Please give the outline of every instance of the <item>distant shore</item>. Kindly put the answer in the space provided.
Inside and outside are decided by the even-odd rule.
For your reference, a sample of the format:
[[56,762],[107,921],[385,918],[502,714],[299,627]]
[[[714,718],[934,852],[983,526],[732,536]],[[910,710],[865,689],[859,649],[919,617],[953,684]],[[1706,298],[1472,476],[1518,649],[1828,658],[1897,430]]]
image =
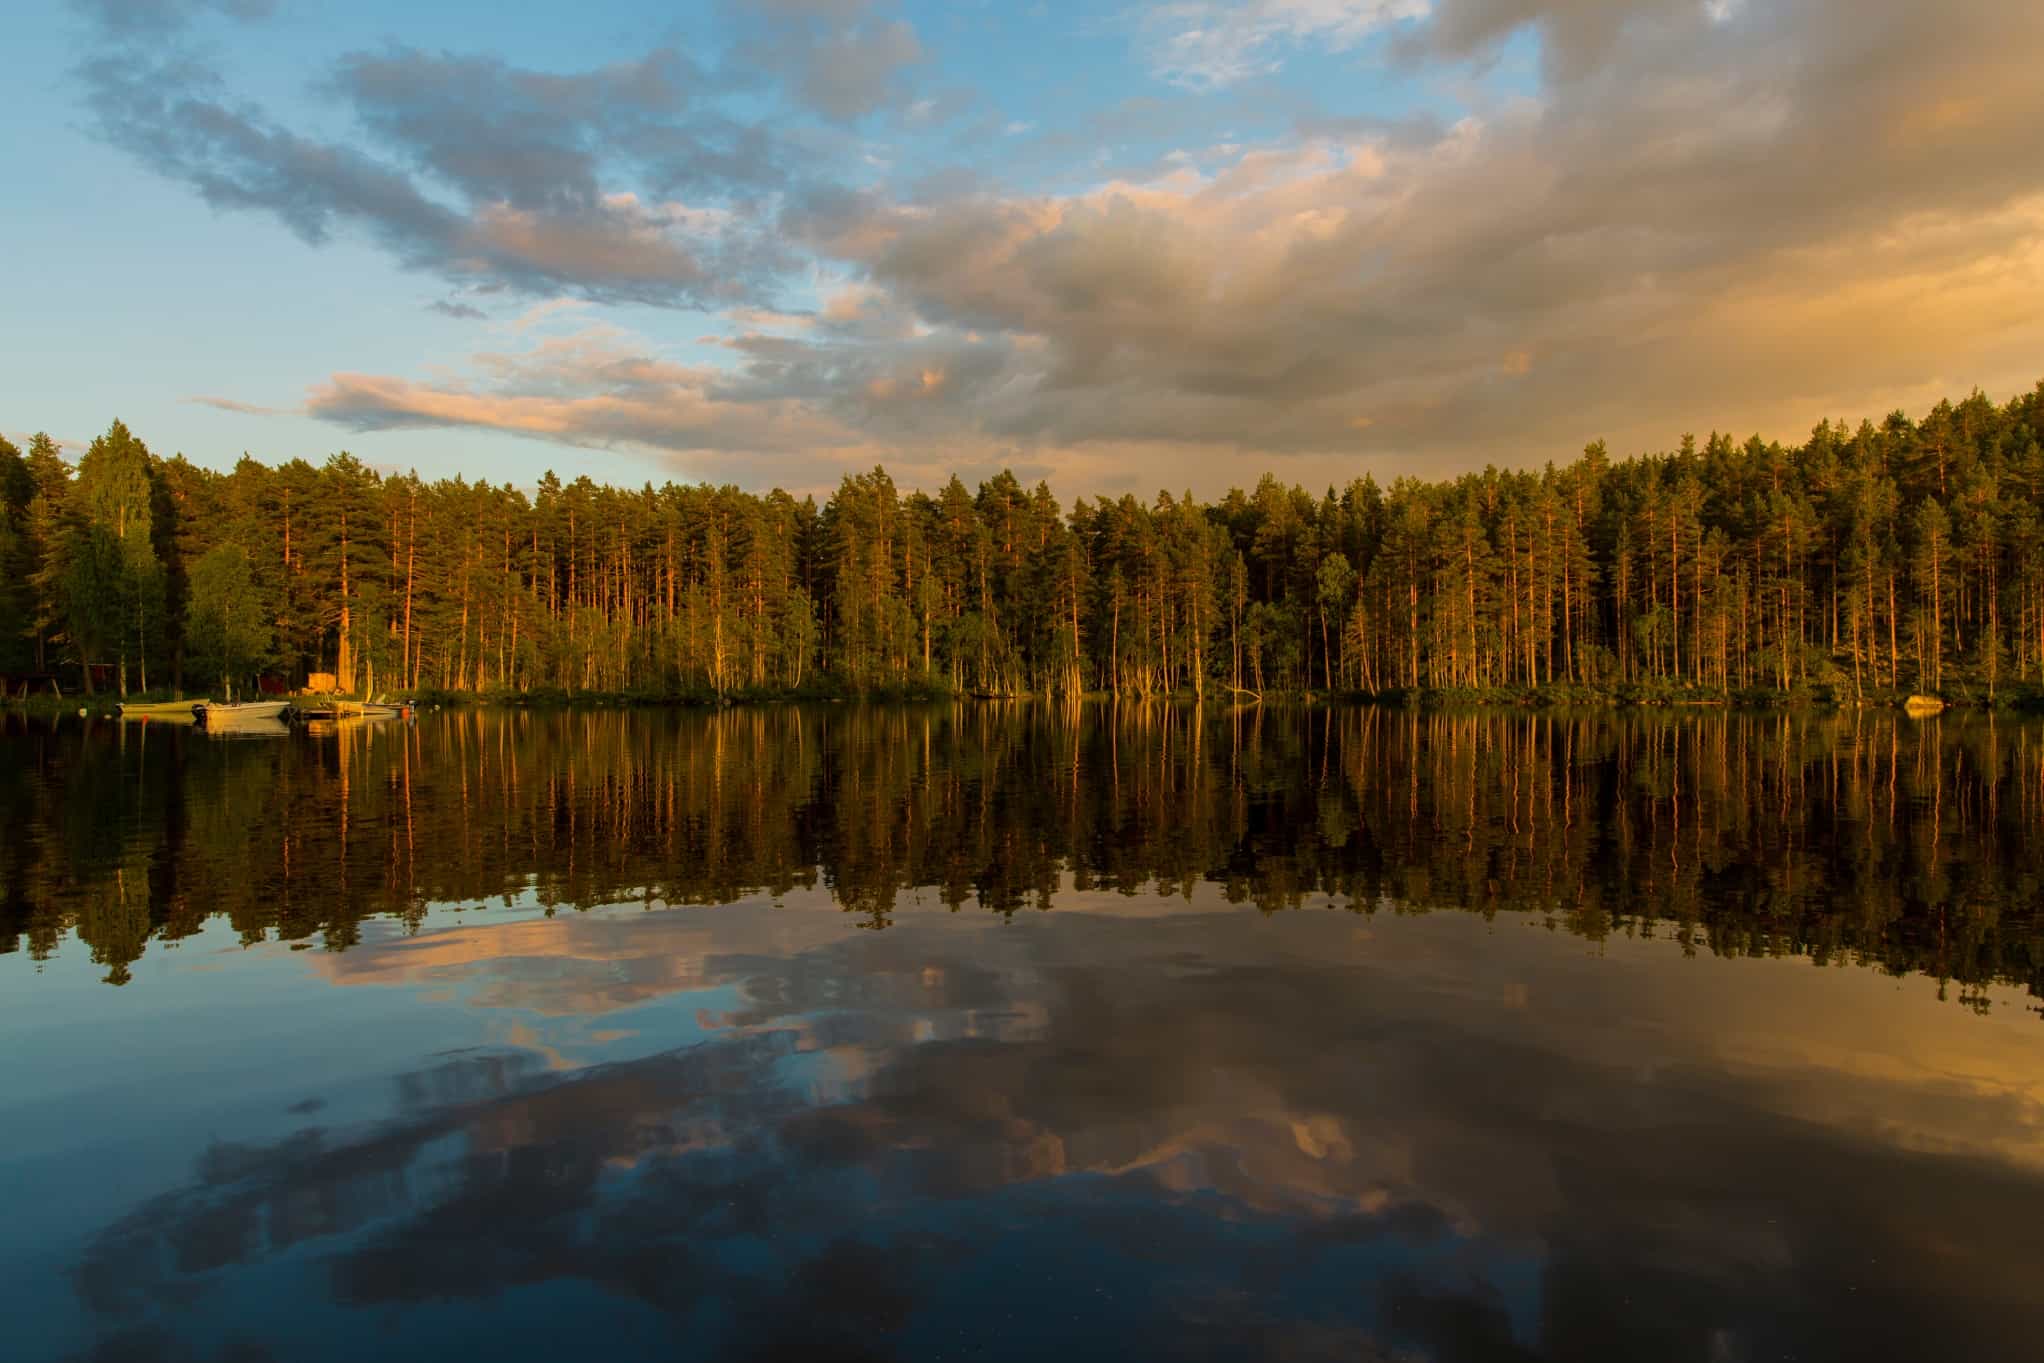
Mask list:
[[[1086,692],[1075,698],[1087,702],[1203,704],[1229,708],[1274,705],[1376,706],[1397,709],[1645,709],[1656,710],[1721,709],[1750,711],[1945,710],[2044,713],[2044,685],[2023,683],[2000,687],[1948,687],[1937,693],[1815,685],[1786,690],[1656,686],[1587,687],[1402,688],[1373,691],[1274,690],[1256,693],[1217,687],[1200,696],[1191,690],[1143,693]],[[977,701],[1062,701],[1065,696],[1045,693],[987,694],[930,684],[858,689],[826,684],[797,689],[745,688],[719,694],[705,689],[614,691],[538,688],[522,691],[451,691],[430,689],[387,696],[422,707],[538,710],[647,709],[704,709],[801,704],[924,704]],[[124,699],[110,695],[44,695],[0,701],[0,713],[59,716],[78,713],[110,718]],[[166,692],[132,693],[125,703],[170,701],[178,698]]]

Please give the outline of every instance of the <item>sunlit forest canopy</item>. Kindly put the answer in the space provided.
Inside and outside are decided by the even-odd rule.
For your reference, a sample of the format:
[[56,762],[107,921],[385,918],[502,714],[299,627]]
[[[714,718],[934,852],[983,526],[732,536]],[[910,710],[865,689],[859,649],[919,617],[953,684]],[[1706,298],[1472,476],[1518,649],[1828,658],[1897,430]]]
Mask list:
[[1965,999],[1994,981],[2044,991],[2044,884],[2033,851],[2044,816],[2044,726],[1991,713],[1915,722],[1894,711],[1442,713],[1359,706],[1215,706],[1121,700],[528,713],[465,709],[315,738],[221,743],[187,728],[13,717],[0,782],[0,949],[60,952],[74,936],[120,983],[140,955],[223,917],[246,942],[282,938],[345,951],[375,918],[417,926],[436,905],[575,911],[608,904],[734,904],[756,896],[819,895],[874,929],[919,912],[1095,911],[1114,902],[1372,913],[1441,909],[1528,916],[1596,941],[1619,932],[1672,936],[1697,953],[1800,956],[1936,976]]
[[906,492],[882,469],[846,478],[827,501],[688,484],[628,489],[548,476],[534,489],[379,473],[347,454],[270,466],[245,458],[229,473],[155,454],[118,420],[73,462],[46,436],[0,447],[0,673],[46,675],[69,668],[87,688],[207,690],[333,673],[345,691],[603,691],[675,696],[932,686],[989,694],[1677,687],[1695,691],[1980,692],[2044,679],[2044,387],[1999,406],[1978,393],[1921,415],[1817,426],[1802,445],[1684,437],[1675,450],[1618,460],[1598,442],[1566,464],[1310,490],[1270,477],[1206,503],[1187,495],[1060,500],[1009,475]]

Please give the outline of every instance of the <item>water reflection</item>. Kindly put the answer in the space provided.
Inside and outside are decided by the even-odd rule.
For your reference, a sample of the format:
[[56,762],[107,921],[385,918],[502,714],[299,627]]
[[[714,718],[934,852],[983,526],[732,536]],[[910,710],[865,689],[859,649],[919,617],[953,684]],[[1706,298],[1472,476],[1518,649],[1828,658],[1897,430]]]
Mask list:
[[151,941],[176,941],[219,914],[248,942],[276,936],[347,949],[369,916],[416,922],[435,903],[535,902],[556,909],[614,903],[714,904],[822,885],[842,909],[878,929],[896,921],[906,893],[1010,915],[1096,888],[1136,894],[1218,884],[1229,900],[1272,911],[1313,903],[1542,913],[1589,938],[1659,930],[1716,954],[1851,956],[1952,981],[1970,1002],[1993,980],[2044,987],[2035,832],[2044,825],[2044,727],[1984,717],[1915,722],[1891,715],[1449,715],[1350,709],[1195,711],[1167,706],[987,705],[930,709],[761,709],[716,713],[450,714],[274,744],[223,744],[155,726],[9,724],[0,771],[0,945],[44,956],[74,934],[120,984]]
[[[915,919],[884,935],[844,931],[819,914],[678,914],[574,924],[622,955],[690,957],[699,993],[736,986],[698,1042],[610,1064],[557,1068],[529,1049],[442,1055],[396,1077],[391,1119],[360,1129],[303,1128],[267,1145],[214,1144],[190,1179],[93,1236],[72,1279],[108,1344],[173,1356],[414,1356],[449,1336],[470,1356],[543,1357],[555,1338],[617,1358],[1131,1357],[1502,1360],[2034,1358],[2044,1229],[2020,1209],[2044,1204],[2044,1076],[2031,1025],[2010,1033],[1869,974],[1743,963],[1730,975],[1685,963],[1672,943],[1626,943],[1597,960],[1540,931],[1444,917],[1373,934],[1338,912],[1268,923],[1240,914],[1120,919],[1091,906],[1030,932],[974,920]],[[218,1308],[257,1286],[294,1303],[290,1322],[238,1319]]]
[[2044,1094],[2035,841],[2044,807],[2044,729],[1956,717],[1434,715],[1358,710],[976,707],[452,716],[246,745],[149,725],[13,726],[0,763],[0,1034],[0,1294],[11,1358],[180,1359],[1131,1358],[1441,1360],[2033,1359],[2044,1343]]

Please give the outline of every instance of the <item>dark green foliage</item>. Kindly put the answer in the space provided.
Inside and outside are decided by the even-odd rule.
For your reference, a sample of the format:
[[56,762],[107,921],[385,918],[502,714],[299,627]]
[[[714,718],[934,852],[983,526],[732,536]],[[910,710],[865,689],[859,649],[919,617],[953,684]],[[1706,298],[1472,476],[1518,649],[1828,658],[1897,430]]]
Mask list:
[[0,436],[0,673],[28,672],[34,670],[35,599],[33,581],[36,563],[35,544],[29,515],[37,487],[30,467],[16,446]]
[[234,598],[259,603],[264,638],[234,665],[292,681],[329,671],[350,691],[750,698],[810,693],[1173,694],[1315,691],[1522,701],[1871,700],[1926,690],[1991,704],[2013,684],[2044,684],[2044,385],[2000,408],[1977,395],[1925,417],[1817,427],[1802,446],[1685,437],[1675,452],[1614,462],[1600,441],[1567,467],[1474,472],[1446,482],[1360,480],[1317,496],[1270,478],[1204,506],[1187,494],[1060,504],[1005,472],[981,485],[903,494],[883,469],[846,478],[827,504],[704,486],[623,489],[547,476],[535,490],[377,474],[346,454],[269,469],[246,458],[228,475],[154,457],[117,421],[85,456],[74,480],[47,439],[0,450],[0,555],[12,567],[0,607],[13,666],[64,659],[118,668],[122,687],[179,680],[195,626],[192,566],[229,544],[246,556]]
[[237,544],[222,544],[208,551],[191,569],[186,646],[196,685],[207,686],[217,679],[224,695],[246,694],[269,646],[270,630],[247,551]]

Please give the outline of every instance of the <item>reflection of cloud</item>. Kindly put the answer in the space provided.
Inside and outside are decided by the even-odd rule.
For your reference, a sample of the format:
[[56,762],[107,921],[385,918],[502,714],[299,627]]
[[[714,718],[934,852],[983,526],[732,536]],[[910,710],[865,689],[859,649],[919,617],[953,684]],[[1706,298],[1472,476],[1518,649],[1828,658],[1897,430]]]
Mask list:
[[798,954],[842,934],[842,915],[832,909],[772,909],[753,901],[729,906],[707,915],[676,910],[624,918],[601,914],[567,916],[505,924],[472,923],[309,957],[308,964],[333,984],[420,987],[462,985],[468,1006],[519,1008],[551,1016],[601,1014],[672,994],[706,989],[722,982],[712,972],[714,958],[740,951],[748,955]]
[[[1677,959],[1671,942],[1606,942],[1607,962],[1564,963],[1512,950],[1468,960],[1460,928],[1420,919],[1385,933],[1350,934],[1353,917],[1338,910],[1288,922],[1289,943],[1273,944],[1209,888],[1192,904],[1157,897],[1065,892],[1057,921],[1082,940],[1103,942],[1141,968],[1153,958],[1186,972],[1183,944],[1210,938],[1240,943],[1253,961],[1275,950],[1271,969],[1296,969],[1303,946],[1375,976],[1402,975],[1426,1007],[1490,1015],[1533,1044],[1567,1046],[1599,1065],[1635,1066],[1643,1043],[1654,1071],[1681,1064],[1731,1074],[1785,1112],[1847,1132],[1876,1131],[1883,1142],[2044,1167],[2044,1074],[2009,1065],[2001,1032],[2027,1042],[2023,1010],[1994,1025],[1960,1009],[1894,1007],[1891,982],[1879,974],[1782,961],[1705,964]],[[817,890],[784,903],[573,916],[500,925],[472,923],[307,959],[330,982],[428,988],[460,982],[466,1006],[521,1009],[549,1016],[597,1016],[665,996],[738,987],[741,1005],[709,1019],[721,1028],[795,1027],[822,1045],[844,1040],[826,1018],[843,1005],[869,1026],[884,1012],[890,1039],[1022,1039],[1053,1033],[1073,1003],[1060,989],[1070,970],[1055,938],[1014,935],[983,918],[968,953],[951,960],[926,954],[946,939],[911,911],[885,940],[863,934]],[[1332,1115],[1341,1105],[1295,1109],[1270,1090],[1254,1088],[1155,1145],[1137,1142],[1108,1161],[1115,1170],[1167,1162],[1204,1122],[1225,1130],[1245,1112],[1266,1112],[1291,1152],[1314,1162],[1354,1145],[1359,1134]],[[1202,1058],[1194,1072],[1162,1081],[1160,1091],[1199,1096],[1214,1082],[1207,1072],[1245,1024],[1221,997],[1219,1020],[1180,1022],[1174,1034]],[[1627,1017],[1627,1030],[1583,1044],[1604,1012]],[[1171,1068],[1169,1054],[1130,1058],[1130,1068]],[[1714,1010],[1731,1018],[1701,1029],[1687,1019]]]
[[[746,961],[769,963],[801,956],[842,940],[848,928],[844,911],[827,890],[794,890],[771,904],[752,899],[710,909],[668,908],[652,913],[582,913],[507,923],[474,922],[356,944],[345,951],[308,956],[305,963],[329,984],[446,990],[459,985],[466,1006],[522,1009],[550,1016],[597,1016],[658,998],[738,983],[779,990],[788,982],[766,975],[756,979],[731,974]],[[1065,912],[1144,919],[1241,912],[1212,892],[1189,898],[1076,891],[1066,875],[1057,897]],[[951,998],[959,984],[944,970],[929,968],[916,975],[920,996],[931,1001]],[[1023,1003],[1011,1022],[1036,1018],[1035,1006]],[[769,1007],[786,1008],[786,998],[770,993]],[[715,1015],[706,1020],[721,1027],[733,1019]]]
[[[701,1302],[720,1298],[751,1343],[796,1320],[813,1348],[884,1348],[1018,1314],[1104,1311],[1102,1329],[1143,1353],[1213,1330],[1255,1354],[1289,1321],[1315,1321],[1351,1352],[1482,1358],[1704,1357],[1715,1341],[1737,1354],[1991,1356],[2041,1323],[2019,1227],[1998,1212],[2044,1193],[2038,1168],[2001,1159],[2011,1116],[2038,1130],[2037,1042],[1858,972],[1685,960],[1669,944],[1614,944],[1600,961],[1545,933],[1493,931],[1468,918],[1410,920],[1358,943],[1347,915],[1128,921],[1069,914],[1028,931],[944,918],[749,955],[772,911],[676,911],[711,948],[699,969],[710,983],[742,983],[750,1009],[704,1045],[565,1075],[494,1053],[461,1057],[407,1080],[406,1114],[388,1128],[211,1155],[204,1182],[148,1205],[101,1237],[79,1275],[88,1301],[109,1320],[178,1294],[182,1278],[321,1258],[332,1280],[305,1284],[308,1311],[348,1332],[348,1308],[487,1302],[480,1339],[521,1319],[521,1288],[588,1283],[683,1324]],[[2001,1095],[1919,1074],[1881,1078],[1828,1066],[1878,1016],[2000,1086]],[[1938,1153],[1804,1101],[1815,1084],[1946,1140]],[[1727,1067],[1714,1059],[1784,1030],[1813,1038],[1814,1056]],[[943,1019],[1026,1011],[1041,1025],[968,1037]],[[653,957],[675,943],[658,914],[615,923]],[[937,1019],[955,1038],[915,1042],[914,1019]],[[1457,1352],[1448,1343],[1472,1328],[1489,1344]],[[1525,986],[1529,1007],[1483,1006]]]
[[[788,894],[777,907],[755,901],[717,908],[568,916],[506,924],[475,922],[305,958],[329,982],[434,990],[457,985],[466,1006],[525,1010],[550,1017],[598,1016],[665,997],[738,987],[744,1003],[700,1016],[706,1030],[782,1025],[838,1003],[903,1011],[902,1039],[1039,1036],[1055,1021],[1045,999],[1006,996],[985,970],[959,963],[870,970],[861,941],[825,889]],[[1602,1060],[1623,1068],[1644,1036],[1656,1046],[1653,1065],[1685,1062],[1735,1074],[1804,1119],[1845,1131],[1871,1131],[1887,1144],[2044,1166],[2044,1076],[2009,1066],[1999,1051],[1981,1045],[1981,1019],[1962,1010],[1938,1008],[1927,1018],[1882,1004],[1893,985],[1868,971],[1817,968],[1797,962],[1735,962],[1731,975],[1661,961],[1649,988],[1613,1001],[1609,981],[1600,979],[1594,1006],[1627,1016],[1629,1028],[1603,1045]],[[1587,1002],[1463,960],[1459,945],[1432,951],[1433,933],[1401,924],[1393,934],[1359,933],[1333,944],[1334,957],[1438,977],[1430,986],[1466,1006],[1518,1017],[1534,1031],[1592,1027]],[[1242,914],[1210,884],[1186,898],[1077,891],[1066,881],[1057,893],[1058,919],[1102,920],[1088,931],[1129,935],[1154,922],[1162,943],[1199,930],[1201,920]],[[1312,1159],[1355,1138],[1325,1112],[1275,1114],[1296,1150]],[[1122,1152],[1116,1170],[1168,1163],[1188,1137],[1175,1129],[1166,1144]],[[1602,950],[1652,963],[1670,944],[1620,941]],[[1736,1020],[1701,1032],[1684,1021],[1689,1012],[1730,1012]],[[899,932],[929,931],[912,905],[896,919]],[[2012,1000],[1997,1027],[2024,1026],[2026,1011]]]

